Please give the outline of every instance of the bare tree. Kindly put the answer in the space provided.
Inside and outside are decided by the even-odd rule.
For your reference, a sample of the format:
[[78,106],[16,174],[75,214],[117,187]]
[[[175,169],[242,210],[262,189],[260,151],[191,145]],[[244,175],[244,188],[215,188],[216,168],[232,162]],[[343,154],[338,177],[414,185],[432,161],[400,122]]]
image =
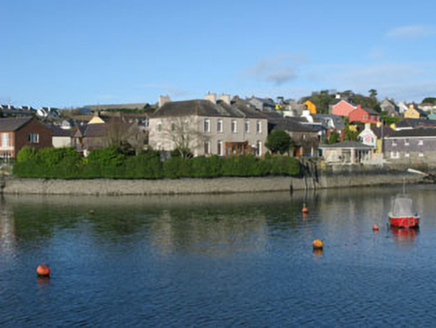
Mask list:
[[192,155],[192,152],[200,147],[203,143],[211,139],[203,134],[198,126],[198,123],[191,118],[187,117],[180,117],[170,120],[169,123],[162,132],[165,139],[171,141],[176,149],[179,153],[181,157],[186,158]]
[[145,132],[136,122],[132,123],[128,122],[122,117],[112,117],[106,125],[105,133],[105,137],[107,146],[114,145],[118,147],[129,145],[134,149],[136,153],[143,150],[145,141]]

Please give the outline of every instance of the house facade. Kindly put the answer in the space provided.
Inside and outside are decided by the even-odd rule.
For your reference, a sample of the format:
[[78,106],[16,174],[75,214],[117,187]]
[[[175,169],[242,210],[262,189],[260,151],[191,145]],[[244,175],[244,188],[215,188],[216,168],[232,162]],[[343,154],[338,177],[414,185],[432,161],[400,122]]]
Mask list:
[[25,118],[6,118],[0,119],[0,158],[7,159],[15,159],[18,153],[23,147],[28,146],[39,150],[39,149],[47,147],[52,147],[52,130],[48,127],[34,118],[29,117]]
[[246,100],[258,110],[264,112],[276,111],[276,105],[272,100],[255,97],[252,97]]
[[436,128],[421,127],[414,129],[407,129],[393,132],[390,136],[386,137],[384,141],[384,155],[386,159],[393,163],[411,164],[412,163],[436,163]]
[[378,113],[371,109],[366,108],[362,108],[361,105],[357,105],[356,109],[355,109],[349,113],[349,122],[353,122],[372,123],[377,123],[380,121],[380,117]]
[[312,102],[309,100],[308,100],[304,102],[304,106],[305,104],[307,108],[311,114],[317,114],[317,112],[316,105]]
[[362,143],[376,149],[376,153],[381,154],[383,151],[383,140],[394,132],[390,127],[379,124],[381,126],[374,126],[368,123],[367,122],[363,131],[358,135],[357,139]]
[[348,117],[351,112],[357,108],[354,105],[347,101],[343,99],[341,99],[336,101],[338,102],[332,105],[331,106],[331,114],[341,116]]
[[337,164],[341,165],[348,164],[355,164],[371,162],[374,150],[374,147],[363,144],[359,142],[349,141],[344,141],[336,144],[326,145],[320,145],[320,154],[324,159],[327,164]]
[[380,105],[381,111],[386,112],[398,112],[399,110],[398,106],[396,105],[394,101],[389,100],[389,99],[386,98],[380,102]]
[[269,114],[268,119],[268,131],[278,130],[282,130],[288,133],[292,139],[293,147],[293,156],[298,157],[304,156],[309,157],[318,156],[318,149],[320,137],[319,132],[321,131],[315,128],[315,126],[302,118],[278,117]]
[[210,100],[189,100],[191,101],[168,102],[158,109],[149,119],[149,145],[154,149],[164,151],[170,151],[180,148],[189,148],[194,156],[217,155],[222,156],[245,155],[251,153],[261,157],[266,151],[265,145],[268,129],[266,116],[242,104],[231,104],[224,101],[214,102]]
[[417,110],[413,104],[409,105],[409,106],[408,110],[404,112],[404,118],[407,119],[417,119],[421,118],[421,114],[420,111]]

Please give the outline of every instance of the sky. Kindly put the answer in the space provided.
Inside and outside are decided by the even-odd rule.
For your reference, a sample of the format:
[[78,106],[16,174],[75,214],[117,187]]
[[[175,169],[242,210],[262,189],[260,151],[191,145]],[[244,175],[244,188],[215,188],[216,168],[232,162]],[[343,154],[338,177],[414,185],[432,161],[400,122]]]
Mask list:
[[367,95],[369,89],[377,89],[379,99],[386,97],[408,101],[419,101],[428,96],[436,96],[436,0],[376,0],[355,1],[330,0],[111,0],[0,0],[0,104],[47,106],[69,108],[91,104],[156,103],[160,95],[169,95],[172,100],[203,99],[206,93],[238,95],[243,98],[253,96],[276,98],[280,96],[297,99],[320,90],[350,90]]

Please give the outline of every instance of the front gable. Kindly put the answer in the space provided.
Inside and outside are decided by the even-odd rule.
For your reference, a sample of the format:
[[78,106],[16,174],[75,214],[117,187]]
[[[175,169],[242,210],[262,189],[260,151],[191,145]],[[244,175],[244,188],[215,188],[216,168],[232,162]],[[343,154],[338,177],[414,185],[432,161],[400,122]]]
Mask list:
[[341,116],[345,116],[348,117],[351,112],[357,108],[355,107],[346,101],[344,100],[342,100],[336,104],[332,106],[332,114]]
[[369,146],[375,146],[377,141],[377,137],[372,130],[365,128],[358,136],[362,143]]

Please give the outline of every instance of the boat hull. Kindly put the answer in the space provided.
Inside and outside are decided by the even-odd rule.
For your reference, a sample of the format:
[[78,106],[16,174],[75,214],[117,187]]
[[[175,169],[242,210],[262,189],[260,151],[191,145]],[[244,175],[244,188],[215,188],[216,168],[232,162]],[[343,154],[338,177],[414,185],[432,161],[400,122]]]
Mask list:
[[419,226],[419,217],[415,216],[405,217],[391,217],[390,215],[389,220],[390,224],[392,227],[403,228],[418,228]]

